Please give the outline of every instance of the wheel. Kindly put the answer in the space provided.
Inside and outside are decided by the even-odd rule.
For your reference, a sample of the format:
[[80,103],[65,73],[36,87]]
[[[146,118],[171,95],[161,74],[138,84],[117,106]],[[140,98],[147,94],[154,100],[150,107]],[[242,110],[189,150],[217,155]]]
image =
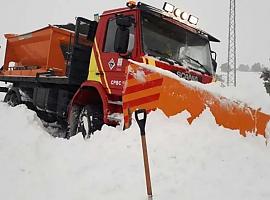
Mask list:
[[103,124],[104,124],[103,120],[103,116],[102,107],[99,105],[87,105],[82,108],[82,109],[79,116],[78,123],[77,131],[82,133],[82,134],[85,139],[90,138],[91,134],[92,134],[97,130],[101,130]]
[[82,109],[81,107],[77,105],[73,105],[71,109],[70,114],[68,121],[68,126],[66,136],[67,140],[68,139],[73,136],[77,134],[78,133],[78,129],[79,117]]
[[11,91],[9,91],[6,95],[4,99],[4,102],[8,103],[10,106],[14,107],[20,104],[21,104],[21,100],[16,93],[17,92]]

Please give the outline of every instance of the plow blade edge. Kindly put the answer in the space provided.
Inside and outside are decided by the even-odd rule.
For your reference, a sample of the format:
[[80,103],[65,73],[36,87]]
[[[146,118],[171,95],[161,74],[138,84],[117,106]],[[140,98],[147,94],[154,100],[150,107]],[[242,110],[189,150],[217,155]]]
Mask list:
[[208,108],[214,117],[217,124],[226,128],[234,130],[239,130],[241,134],[245,136],[249,131],[266,137],[266,126],[270,119],[270,115],[261,112],[260,109],[253,109],[246,105],[215,94],[199,87],[191,85],[186,81],[184,81],[172,73],[164,70],[159,69],[153,66],[148,65],[131,61],[133,64],[130,65],[129,74],[123,96],[123,110],[126,129],[131,125],[131,116],[134,111],[138,109],[145,109],[148,111],[159,109],[163,111],[165,115],[169,117],[185,111],[189,112],[191,116],[187,119],[190,125],[194,119],[198,118],[205,109]]

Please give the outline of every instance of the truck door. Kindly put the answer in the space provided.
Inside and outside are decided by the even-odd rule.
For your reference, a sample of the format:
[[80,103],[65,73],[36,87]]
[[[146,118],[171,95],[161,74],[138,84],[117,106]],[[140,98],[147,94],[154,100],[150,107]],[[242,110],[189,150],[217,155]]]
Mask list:
[[[98,50],[100,54],[100,62],[104,71],[101,75],[105,86],[110,94],[121,95],[122,93],[123,87],[125,83],[127,69],[129,63],[127,59],[120,56],[119,57],[119,53],[115,52],[114,48],[115,38],[116,32],[118,27],[116,21],[117,17],[115,14],[108,16],[103,16],[98,29],[97,33],[102,33],[97,35],[97,41]],[[128,51],[132,57],[134,56],[135,42],[136,35],[135,26],[135,12],[128,12],[130,13],[120,16],[123,17],[127,16],[134,22],[129,28],[129,40]],[[91,69],[90,72],[91,74]]]
[[69,83],[71,84],[80,85],[82,82],[86,80],[87,76],[91,52],[93,40],[92,35],[94,35],[96,31],[97,23],[98,22],[93,21],[80,17],[79,16],[76,20],[75,34],[74,41],[72,47],[72,52],[68,54],[68,71]]

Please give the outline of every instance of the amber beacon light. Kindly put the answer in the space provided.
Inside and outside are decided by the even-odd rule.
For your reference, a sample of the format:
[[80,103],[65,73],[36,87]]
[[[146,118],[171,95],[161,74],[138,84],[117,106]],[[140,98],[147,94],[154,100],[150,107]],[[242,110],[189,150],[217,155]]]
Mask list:
[[137,4],[136,5],[136,1],[132,0],[127,2],[127,7],[131,8],[131,9],[135,8]]

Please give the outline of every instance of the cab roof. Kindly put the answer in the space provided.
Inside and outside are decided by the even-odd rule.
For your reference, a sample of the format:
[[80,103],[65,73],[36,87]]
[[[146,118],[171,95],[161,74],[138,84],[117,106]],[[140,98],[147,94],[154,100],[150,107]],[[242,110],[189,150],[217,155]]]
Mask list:
[[129,11],[133,9],[137,9],[142,10],[149,13],[161,15],[162,17],[167,19],[176,24],[180,25],[184,28],[191,30],[193,32],[204,35],[208,37],[209,41],[216,42],[220,42],[220,40],[208,33],[202,30],[197,27],[191,26],[187,24],[174,19],[166,15],[164,11],[155,7],[145,4],[141,2],[138,2],[135,8],[131,8],[127,7],[115,9],[109,10],[103,12],[103,15],[115,14]]

